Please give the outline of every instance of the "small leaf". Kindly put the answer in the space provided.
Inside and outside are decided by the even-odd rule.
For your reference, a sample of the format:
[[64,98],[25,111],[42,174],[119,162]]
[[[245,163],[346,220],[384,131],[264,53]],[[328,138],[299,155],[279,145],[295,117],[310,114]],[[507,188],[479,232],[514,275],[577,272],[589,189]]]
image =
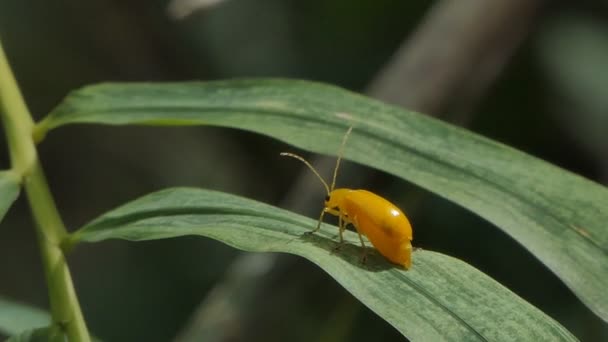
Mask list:
[[24,331],[47,326],[51,323],[51,317],[46,311],[24,304],[1,297],[0,298],[0,333],[7,335],[13,335],[18,334]]
[[8,210],[17,197],[19,193],[19,178],[14,172],[10,171],[0,171],[0,222]]
[[42,328],[38,328],[24,331],[20,333],[9,338],[6,342],[63,342],[67,341],[66,336],[61,332],[59,328],[55,327],[46,327]]
[[321,267],[363,303],[409,338],[424,341],[456,340],[503,341],[526,340],[576,340],[568,331],[552,319],[489,277],[464,262],[442,254],[424,250],[414,251],[412,268],[406,271],[391,264],[375,251],[369,251],[370,256],[363,266],[360,261],[362,251],[355,233],[345,232],[347,244],[335,252],[337,227],[326,225],[316,234],[306,234],[317,224],[313,220],[275,207],[232,195],[200,189],[176,188],[150,194],[105,214],[76,232],[71,237],[71,243],[100,241],[108,239],[123,239],[137,241],[192,235],[206,236],[243,250],[261,252],[284,252],[303,256]]
[[587,306],[604,320],[608,320],[608,228],[608,190],[602,186],[509,147],[431,118],[401,109],[331,86],[302,81],[274,80],[233,80],[229,81],[155,84],[104,84],[87,87],[74,92],[37,126],[37,136],[43,136],[48,130],[62,125],[78,123],[169,125],[189,125],[204,124],[239,128],[267,135],[307,150],[328,154],[336,154],[342,137],[348,126],[355,125],[345,153],[346,158],[387,172],[417,184],[476,213],[494,224],[518,241],[559,277]]

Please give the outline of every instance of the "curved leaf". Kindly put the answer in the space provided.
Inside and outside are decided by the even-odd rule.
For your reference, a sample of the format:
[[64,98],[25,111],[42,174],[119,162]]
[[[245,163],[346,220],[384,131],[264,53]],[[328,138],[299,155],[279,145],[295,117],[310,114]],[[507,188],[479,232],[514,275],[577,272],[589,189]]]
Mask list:
[[199,235],[213,238],[239,249],[261,252],[285,252],[303,256],[321,267],[366,305],[410,339],[428,341],[451,340],[505,340],[576,340],[569,332],[549,317],[495,281],[464,262],[435,252],[418,250],[413,255],[414,265],[408,272],[394,266],[372,250],[365,266],[360,264],[361,248],[355,233],[347,232],[345,240],[349,243],[334,253],[336,227],[324,225],[319,234],[305,234],[317,223],[311,219],[268,205],[224,193],[199,189],[177,188],[150,194],[105,214],[71,235],[71,243],[83,241],[91,242],[114,238],[138,241],[190,235]]
[[19,178],[14,172],[10,171],[1,171],[0,174],[0,222],[8,210],[17,197],[19,193]]
[[355,125],[345,153],[346,158],[390,173],[417,184],[474,212],[496,225],[518,241],[565,282],[583,302],[604,320],[608,320],[608,297],[604,294],[608,286],[608,190],[597,184],[516,150],[464,130],[425,116],[410,112],[331,86],[302,81],[272,80],[237,80],[224,82],[151,84],[103,84],[83,88],[73,93],[37,126],[37,135],[41,138],[49,129],[72,123],[179,125],[207,124],[239,128],[268,135],[304,149],[320,153],[335,154],[341,138],[349,125]]
[[58,328],[54,327],[44,327],[24,331],[9,338],[6,342],[62,342],[67,341],[66,336]]
[[0,298],[0,333],[7,335],[14,335],[19,334],[24,331],[47,326],[51,323],[51,316],[44,310],[1,297]]

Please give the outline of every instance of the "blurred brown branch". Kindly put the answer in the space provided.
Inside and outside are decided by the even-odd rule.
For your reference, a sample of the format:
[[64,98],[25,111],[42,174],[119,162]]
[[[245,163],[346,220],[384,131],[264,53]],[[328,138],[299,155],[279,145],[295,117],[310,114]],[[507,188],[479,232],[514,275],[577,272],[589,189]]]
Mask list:
[[393,58],[370,84],[367,94],[378,99],[428,114],[437,115],[447,109],[466,109],[479,100],[485,90],[497,77],[509,59],[528,35],[533,26],[535,17],[543,0],[504,0],[488,1],[478,0],[476,1],[441,1],[434,6],[416,31],[395,54]]

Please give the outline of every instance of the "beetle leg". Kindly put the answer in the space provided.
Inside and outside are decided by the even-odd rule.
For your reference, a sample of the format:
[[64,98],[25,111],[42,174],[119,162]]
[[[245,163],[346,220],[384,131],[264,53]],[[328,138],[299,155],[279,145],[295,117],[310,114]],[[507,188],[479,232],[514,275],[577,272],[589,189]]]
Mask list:
[[322,210],[319,218],[318,223],[316,228],[309,232],[308,233],[310,234],[315,233],[319,230],[324,217],[325,211],[326,213],[326,208],[322,208],[324,209]]
[[361,263],[365,264],[367,259],[367,249],[363,240],[362,236],[357,229],[357,233],[359,237],[361,244],[362,248]]
[[363,240],[362,235],[359,231],[358,226],[358,221],[356,216],[353,217],[354,222],[353,223],[355,227],[362,247],[361,262],[363,264],[365,264],[367,259],[367,249]]
[[344,242],[343,236],[343,232],[346,226],[347,222],[343,220],[343,219],[342,215],[338,215],[339,231],[339,236],[340,240],[339,242],[334,249],[334,251],[335,251],[339,250],[342,246]]
[[345,220],[343,219],[342,215],[339,215],[339,233],[340,243],[341,245],[344,241],[343,236],[343,231],[345,230],[346,224]]
[[307,233],[315,233],[320,229],[325,213],[329,213],[336,216],[340,216],[340,212],[337,210],[325,207],[322,209],[318,222],[317,227],[310,232]]

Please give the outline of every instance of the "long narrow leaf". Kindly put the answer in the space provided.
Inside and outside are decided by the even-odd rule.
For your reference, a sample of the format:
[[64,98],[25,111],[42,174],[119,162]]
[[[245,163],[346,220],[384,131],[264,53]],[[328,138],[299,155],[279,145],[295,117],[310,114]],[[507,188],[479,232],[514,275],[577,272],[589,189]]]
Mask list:
[[608,190],[602,186],[523,153],[475,134],[428,117],[399,109],[335,87],[302,81],[270,80],[238,80],[233,81],[202,83],[139,84],[104,84],[87,87],[70,94],[37,128],[37,135],[42,136],[50,129],[66,124],[79,123],[173,125],[205,124],[239,128],[267,135],[307,150],[334,155],[347,126],[354,125],[354,130],[347,147],[346,158],[390,173],[417,184],[478,214],[506,232],[531,252],[565,282],[582,301],[604,320],[608,320],[608,233]]
[[51,317],[47,312],[41,309],[37,308],[5,298],[0,297],[0,333],[7,335],[15,335],[27,330],[48,326],[51,322]]
[[62,342],[66,341],[65,335],[57,328],[44,327],[24,331],[12,336],[4,342]]
[[313,220],[275,207],[239,197],[218,192],[197,189],[177,188],[151,194],[108,212],[73,234],[72,243],[83,241],[93,242],[107,239],[148,240],[190,235],[208,236],[242,250],[264,252],[285,252],[303,256],[321,267],[366,305],[410,339],[424,341],[456,340],[461,341],[576,340],[569,332],[549,317],[489,277],[467,264],[451,257],[430,251],[415,251],[413,267],[407,272],[391,264],[377,253],[370,251],[371,256],[364,265],[360,263],[361,250],[355,233],[347,232],[346,239],[349,244],[334,252],[337,227],[325,225],[319,233],[312,235],[304,234],[317,224]]
[[0,221],[2,220],[7,211],[10,207],[17,197],[19,193],[19,178],[14,172],[8,171],[2,171],[0,174]]

